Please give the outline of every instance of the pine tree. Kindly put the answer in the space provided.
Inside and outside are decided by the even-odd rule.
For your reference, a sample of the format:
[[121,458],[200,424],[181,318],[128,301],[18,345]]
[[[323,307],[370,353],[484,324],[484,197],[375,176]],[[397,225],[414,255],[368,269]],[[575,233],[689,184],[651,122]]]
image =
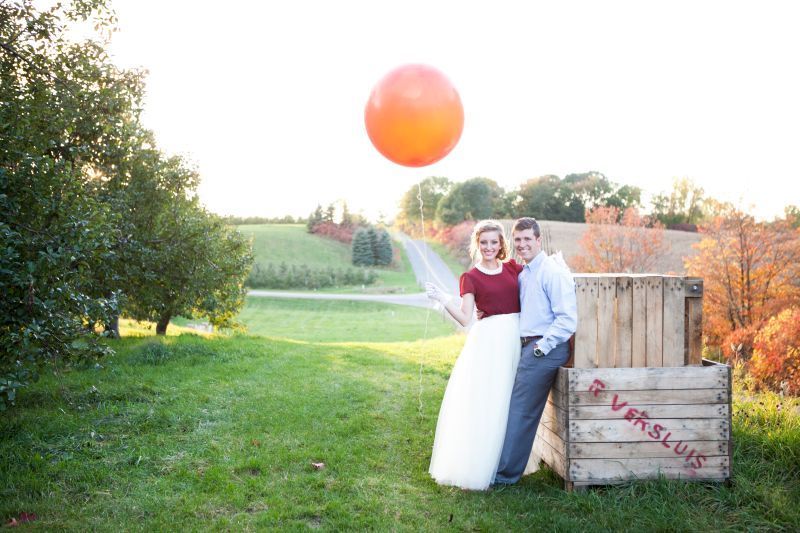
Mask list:
[[390,234],[384,229],[378,229],[377,234],[376,249],[374,250],[375,260],[375,264],[381,266],[387,266],[391,265],[393,258],[393,249]]
[[352,246],[352,263],[357,266],[373,266],[375,263],[375,255],[374,257],[372,242],[374,238],[370,233],[374,234],[374,229],[359,228],[353,235]]
[[319,203],[313,213],[309,216],[307,224],[307,230],[309,233],[313,233],[316,226],[322,221],[323,217],[322,207]]

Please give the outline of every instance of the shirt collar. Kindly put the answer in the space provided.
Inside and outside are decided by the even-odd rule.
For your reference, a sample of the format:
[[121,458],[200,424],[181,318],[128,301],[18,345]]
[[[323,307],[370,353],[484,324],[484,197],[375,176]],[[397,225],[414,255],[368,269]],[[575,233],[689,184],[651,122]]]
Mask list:
[[546,255],[542,249],[534,258],[531,262],[526,264],[525,267],[530,271],[532,271],[540,265],[544,259]]

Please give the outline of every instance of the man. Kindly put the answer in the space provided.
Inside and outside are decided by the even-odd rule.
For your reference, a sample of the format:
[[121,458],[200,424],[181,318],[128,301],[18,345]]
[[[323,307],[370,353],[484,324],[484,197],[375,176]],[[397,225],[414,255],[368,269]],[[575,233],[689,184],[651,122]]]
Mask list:
[[505,439],[495,483],[502,484],[516,483],[523,474],[531,452],[538,425],[548,397],[549,392],[559,367],[567,363],[569,356],[568,339],[576,332],[577,320],[577,310],[575,284],[570,272],[542,251],[540,229],[536,219],[525,217],[515,221],[512,232],[513,243],[519,259],[526,263],[519,276],[521,310],[520,317],[521,356],[512,393]]

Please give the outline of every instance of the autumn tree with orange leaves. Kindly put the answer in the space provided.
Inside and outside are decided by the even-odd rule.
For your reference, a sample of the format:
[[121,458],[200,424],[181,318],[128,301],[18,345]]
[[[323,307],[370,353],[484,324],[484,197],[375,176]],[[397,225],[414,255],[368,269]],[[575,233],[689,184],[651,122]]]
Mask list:
[[800,229],[794,228],[785,219],[769,223],[755,221],[754,217],[732,208],[723,216],[716,217],[708,226],[700,229],[705,235],[701,242],[694,245],[700,253],[684,262],[689,275],[704,278],[704,334],[707,345],[720,348],[727,358],[747,360],[751,356],[756,336],[769,319],[791,306],[800,304]]
[[661,223],[653,221],[648,217],[640,215],[636,208],[628,208],[623,211],[615,207],[598,207],[586,211],[585,217],[588,228],[579,242],[586,254],[574,257],[571,265],[575,271],[591,273],[611,272],[622,273],[641,273],[652,271],[659,257],[669,250],[669,244],[664,237],[664,227]]

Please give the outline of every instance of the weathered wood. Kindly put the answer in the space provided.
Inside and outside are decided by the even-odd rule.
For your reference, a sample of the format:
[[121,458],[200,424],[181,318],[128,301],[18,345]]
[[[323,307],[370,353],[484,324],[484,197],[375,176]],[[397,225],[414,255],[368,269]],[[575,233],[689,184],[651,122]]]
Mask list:
[[551,389],[551,395],[555,389],[555,391],[564,392],[568,391],[568,374],[569,370],[561,366],[558,370]]
[[596,369],[571,369],[569,376],[569,389],[573,392],[600,390],[653,390],[683,388],[688,389],[727,388],[729,368],[725,366],[714,367],[633,368],[629,369],[600,368]]
[[632,281],[630,277],[618,277],[616,280],[616,310],[614,327],[615,347],[614,366],[618,368],[627,368],[632,366],[632,324],[633,320],[632,295]]
[[540,423],[549,427],[563,440],[567,440],[568,414],[566,410],[556,407],[552,402],[547,402],[543,411]]
[[700,364],[702,357],[702,338],[703,304],[702,298],[687,297],[685,300],[685,310],[686,322],[685,327],[686,343],[686,352],[685,363],[691,365]]
[[[625,399],[631,403],[654,404],[709,403],[728,403],[728,392],[727,388],[691,389],[661,389],[656,396],[649,390],[625,392]],[[583,392],[569,393],[568,398],[569,405],[612,405],[616,391],[600,391],[596,394],[592,392]],[[683,384],[675,383],[674,386],[682,386]]]
[[597,336],[597,366],[601,368],[614,367],[615,363],[614,357],[615,351],[614,341],[615,325],[616,283],[616,278],[602,278],[598,280]]
[[[707,440],[727,440],[730,436],[730,422],[726,419],[652,419],[646,424],[634,424],[635,420],[569,420],[569,442],[638,442],[659,441],[671,446],[680,441]],[[655,424],[660,425],[662,429],[656,432]]]
[[646,277],[646,367],[661,367],[663,362],[663,278],[654,276]]
[[567,471],[567,461],[564,452],[564,450],[560,451],[552,446],[546,441],[540,438],[537,433],[537,437],[534,442],[534,448],[532,455],[539,458],[543,461],[554,471],[561,477],[566,477]]
[[646,298],[647,294],[646,287],[646,279],[640,277],[636,278],[632,278],[632,301],[631,344],[632,367],[647,367],[646,355],[647,349],[647,332],[646,311],[647,313]]
[[702,278],[692,278],[688,277],[683,279],[684,289],[684,293],[685,297],[690,298],[697,298],[701,299],[704,291]]
[[566,456],[566,441],[562,438],[543,422],[540,422],[535,439],[541,439],[563,455]]
[[670,478],[678,478],[725,479],[729,474],[729,465],[727,456],[707,458],[702,467],[695,468],[693,462],[687,462],[678,456],[672,460],[667,460],[663,458],[655,459],[590,459],[570,460],[569,471],[570,478],[573,482],[586,481],[594,481],[618,479],[633,479],[656,478],[660,475]]
[[579,368],[593,368],[597,366],[597,328],[598,318],[597,314],[598,300],[598,279],[594,277],[575,276],[578,319],[578,326],[575,336],[575,346],[574,367]]
[[[585,443],[571,442],[567,444],[567,455],[571,458],[636,458],[659,457],[674,457],[675,453],[672,448],[666,448],[661,442],[652,441],[648,442],[589,442]],[[706,457],[726,455],[728,451],[728,441],[689,441],[685,443],[691,449],[695,449]]]
[[678,367],[684,365],[685,352],[684,343],[684,318],[685,308],[684,285],[682,278],[671,277],[663,279],[663,333],[662,346],[663,350],[662,367]]
[[[729,408],[726,403],[712,404],[633,404],[621,397],[615,406],[571,406],[561,418],[567,417],[572,420],[598,420],[623,418],[628,409],[633,408],[640,412],[645,412],[651,419],[694,418],[716,418],[727,419],[729,414]],[[619,407],[615,411],[614,407]]]

